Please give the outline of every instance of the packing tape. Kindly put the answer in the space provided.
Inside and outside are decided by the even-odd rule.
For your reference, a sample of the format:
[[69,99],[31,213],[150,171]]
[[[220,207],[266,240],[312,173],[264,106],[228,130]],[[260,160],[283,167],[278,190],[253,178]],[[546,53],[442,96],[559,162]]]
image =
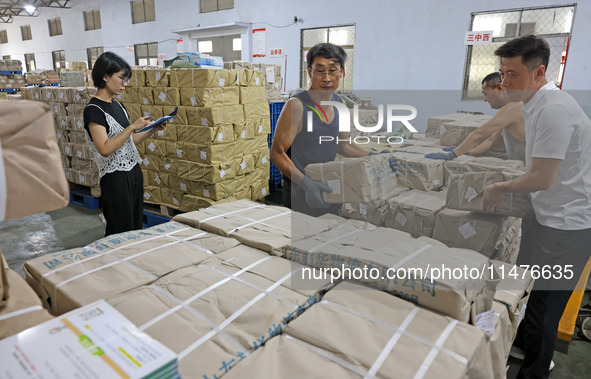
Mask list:
[[[453,319],[447,326],[439,337],[434,346],[432,346],[431,350],[427,356],[424,360],[414,378],[417,379],[423,379],[430,367],[434,361],[437,355],[441,350],[444,344],[447,339],[451,334],[458,321]],[[467,359],[464,363],[467,365]]]
[[8,314],[0,315],[0,322],[10,318],[16,317],[21,315],[35,311],[41,310],[44,308],[40,305],[35,305],[37,306],[28,307],[23,309],[17,310]]
[[3,158],[2,144],[0,139],[0,222],[5,220],[6,214],[6,206],[8,194],[7,193],[7,187],[5,170]]

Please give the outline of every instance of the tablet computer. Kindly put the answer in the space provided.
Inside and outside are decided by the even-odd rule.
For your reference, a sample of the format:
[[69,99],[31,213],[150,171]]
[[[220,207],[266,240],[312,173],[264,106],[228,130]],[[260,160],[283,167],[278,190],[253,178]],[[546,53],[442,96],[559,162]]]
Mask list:
[[171,119],[176,115],[178,110],[178,106],[176,106],[174,110],[169,115],[159,118],[149,125],[136,132],[137,133],[148,131],[161,124],[162,123]]

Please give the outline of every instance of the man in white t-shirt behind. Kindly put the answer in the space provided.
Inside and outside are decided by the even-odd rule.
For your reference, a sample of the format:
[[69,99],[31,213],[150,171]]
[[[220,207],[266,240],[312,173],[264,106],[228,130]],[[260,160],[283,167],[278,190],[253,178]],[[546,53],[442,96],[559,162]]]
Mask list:
[[545,77],[550,54],[550,50],[546,41],[531,34],[508,42],[494,52],[500,59],[500,71],[503,78],[502,84],[511,100],[523,102],[526,136],[526,174],[515,180],[493,184],[483,189],[483,208],[494,213],[499,208],[503,192],[531,193],[535,216],[530,225],[524,228],[522,237],[526,240],[521,246],[517,264],[538,265],[532,268],[532,273],[541,276],[536,281],[528,302],[525,316],[520,328],[525,344],[525,356],[517,378],[546,378],[555,346],[559,321],[566,305],[591,252],[591,122],[570,94],[558,90],[553,82],[548,82]]

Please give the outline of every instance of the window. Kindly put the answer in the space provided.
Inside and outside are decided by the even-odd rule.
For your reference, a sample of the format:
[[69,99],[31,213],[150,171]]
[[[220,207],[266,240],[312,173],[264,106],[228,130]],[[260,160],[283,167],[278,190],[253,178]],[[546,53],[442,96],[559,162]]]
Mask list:
[[570,5],[538,8],[524,8],[501,11],[482,12],[472,13],[471,31],[493,31],[492,44],[472,45],[467,47],[462,99],[467,100],[484,99],[481,90],[481,80],[490,73],[498,71],[499,59],[493,52],[506,42],[514,38],[534,33],[547,41],[550,47],[551,53],[545,77],[561,87],[569,40],[571,36],[575,5]]
[[4,30],[0,31],[0,43],[3,44],[4,44],[8,43],[7,32],[7,30]]
[[204,41],[199,41],[198,44],[198,49],[200,53],[211,53],[213,50],[213,42],[210,40],[206,40]]
[[23,25],[25,26],[21,26],[21,31],[22,39],[23,41],[28,40],[32,40],[32,37],[30,25]]
[[139,66],[148,65],[154,65],[154,66],[158,64],[158,58],[157,60],[158,52],[158,44],[156,42],[152,43],[140,44],[134,45],[136,65],[141,65]]
[[65,51],[63,50],[59,50],[57,51],[53,51],[52,54],[54,70],[58,72],[60,68],[65,67],[65,60],[66,62],[65,55]]
[[324,43],[328,42],[342,47],[347,54],[344,68],[346,73],[345,77],[341,79],[340,83],[339,90],[344,91],[351,91],[353,83],[353,72],[355,29],[355,25],[342,26],[306,29],[302,29],[301,34],[301,88],[308,88],[311,84],[307,71],[307,54],[311,47],[319,43]]
[[62,35],[62,33],[61,18],[57,17],[58,18],[49,19],[48,21],[49,31],[49,35],[51,36]]
[[211,12],[221,10],[230,9],[234,9],[234,0],[201,0],[201,13]]
[[100,10],[96,9],[98,10],[84,11],[83,14],[85,26],[85,30],[87,31],[92,30],[101,29],[101,25]]
[[31,54],[25,54],[25,63],[27,71],[28,72],[34,71],[36,69],[35,62],[35,56],[32,52]]
[[155,9],[154,0],[139,0],[131,2],[132,14],[132,24],[147,22],[151,21],[155,21]]
[[87,49],[88,65],[89,70],[92,70],[94,64],[100,55],[104,53],[104,48],[102,47],[95,47]]
[[241,38],[233,38],[232,41],[233,47],[233,51],[240,51],[242,50],[241,43]]

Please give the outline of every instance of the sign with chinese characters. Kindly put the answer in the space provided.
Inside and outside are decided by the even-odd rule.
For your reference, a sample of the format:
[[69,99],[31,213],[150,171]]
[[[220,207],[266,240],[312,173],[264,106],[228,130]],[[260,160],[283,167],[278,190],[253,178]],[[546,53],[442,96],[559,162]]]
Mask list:
[[468,31],[465,35],[464,45],[489,44],[492,44],[493,31]]
[[269,50],[269,57],[282,57],[283,55],[283,49],[281,48],[273,48]]
[[265,28],[259,29],[253,29],[252,42],[253,57],[266,57],[265,44]]

